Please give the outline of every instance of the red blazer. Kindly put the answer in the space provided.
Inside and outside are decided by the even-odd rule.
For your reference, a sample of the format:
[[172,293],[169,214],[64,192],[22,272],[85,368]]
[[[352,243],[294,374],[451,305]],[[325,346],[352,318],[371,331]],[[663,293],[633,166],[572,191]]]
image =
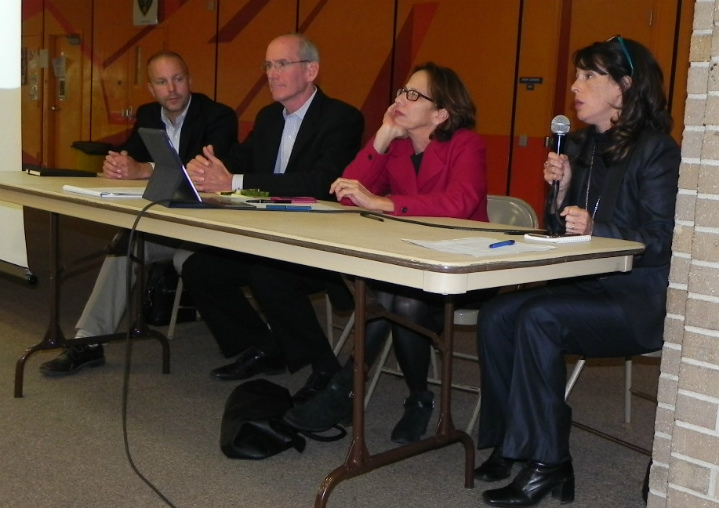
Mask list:
[[[419,172],[415,172],[411,159],[414,152],[410,139],[394,139],[385,154],[378,153],[373,146],[373,139],[369,141],[343,173],[343,177],[358,180],[374,194],[390,197],[395,205],[393,214],[400,216],[422,216],[449,217],[488,221],[485,145],[481,137],[472,131],[460,128],[448,142],[431,141],[424,153]],[[346,198],[342,204],[352,204]]]

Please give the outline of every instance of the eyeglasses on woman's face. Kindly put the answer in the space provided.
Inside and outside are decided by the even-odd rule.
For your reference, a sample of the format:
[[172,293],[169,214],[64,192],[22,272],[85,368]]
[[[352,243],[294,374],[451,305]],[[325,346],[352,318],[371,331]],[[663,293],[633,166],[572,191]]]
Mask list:
[[396,91],[396,97],[400,97],[404,93],[408,101],[416,102],[420,97],[424,99],[434,103],[433,99],[425,95],[414,89],[401,88]]

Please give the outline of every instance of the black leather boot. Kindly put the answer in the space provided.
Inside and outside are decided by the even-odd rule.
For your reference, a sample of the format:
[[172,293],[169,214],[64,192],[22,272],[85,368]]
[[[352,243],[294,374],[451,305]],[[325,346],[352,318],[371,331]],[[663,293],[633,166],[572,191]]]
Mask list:
[[403,444],[411,443],[419,441],[425,433],[433,411],[434,401],[434,394],[430,391],[425,391],[412,394],[405,399],[403,416],[394,428],[391,434],[391,441],[396,443]]
[[474,471],[475,478],[481,481],[488,482],[493,482],[502,480],[508,478],[510,475],[514,460],[506,458],[502,456],[502,450],[501,446],[496,446],[489,457],[478,467]]
[[484,491],[482,495],[485,502],[492,506],[515,508],[534,506],[542,500],[547,493],[551,492],[553,497],[559,500],[561,504],[574,502],[574,492],[575,488],[573,468],[571,462],[566,462],[558,464],[545,464],[537,462],[527,462],[512,482],[503,488]]

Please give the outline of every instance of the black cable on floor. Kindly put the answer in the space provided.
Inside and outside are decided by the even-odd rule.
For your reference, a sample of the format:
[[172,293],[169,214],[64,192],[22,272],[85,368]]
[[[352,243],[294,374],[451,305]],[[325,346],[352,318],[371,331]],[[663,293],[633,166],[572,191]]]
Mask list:
[[[127,429],[127,410],[129,394],[129,386],[131,367],[132,345],[132,323],[129,324],[126,339],[125,361],[123,378],[122,399],[122,428],[125,452],[127,458],[131,468],[140,479],[147,485],[171,508],[177,508],[153,483],[144,476],[135,464],[131,454]],[[137,216],[130,231],[128,246],[126,272],[127,293],[126,294],[126,308],[129,315],[131,309],[132,299],[132,285],[133,255],[137,226],[140,220],[147,210],[156,205],[167,201],[157,201],[149,204],[142,209]],[[141,268],[145,261],[141,259],[139,261]]]

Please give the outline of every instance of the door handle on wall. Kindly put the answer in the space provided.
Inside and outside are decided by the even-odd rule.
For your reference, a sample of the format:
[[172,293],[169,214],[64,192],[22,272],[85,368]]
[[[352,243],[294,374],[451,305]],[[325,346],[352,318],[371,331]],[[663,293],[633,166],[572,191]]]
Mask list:
[[60,111],[61,109],[60,107],[56,106],[51,106],[50,109],[52,111]]

